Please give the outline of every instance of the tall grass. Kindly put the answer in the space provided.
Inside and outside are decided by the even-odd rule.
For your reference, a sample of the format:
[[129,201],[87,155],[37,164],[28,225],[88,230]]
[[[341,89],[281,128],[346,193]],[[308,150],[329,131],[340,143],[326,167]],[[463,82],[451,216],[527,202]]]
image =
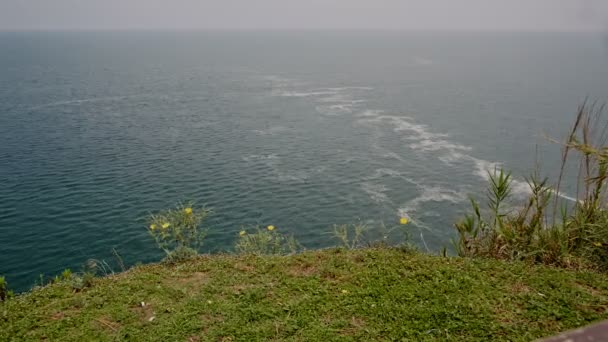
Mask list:
[[[557,181],[552,185],[547,178],[542,178],[538,169],[526,179],[529,189],[526,201],[515,208],[511,204],[512,175],[502,169],[489,172],[489,182],[487,194],[487,209],[481,207],[477,200],[471,199],[472,211],[455,225],[459,238],[453,243],[459,256],[479,256],[510,260],[525,260],[563,267],[608,270],[608,214],[607,210],[608,148],[606,144],[608,123],[602,116],[605,107],[585,103],[579,107],[575,122],[562,146],[561,168]],[[560,193],[564,181],[567,162],[578,156],[578,173],[575,180],[577,187],[576,200],[569,204],[565,203]]]
[[245,230],[243,230],[239,233],[239,237],[235,244],[235,252],[242,254],[269,255],[293,254],[300,250],[301,246],[293,236],[280,233],[277,230],[273,225],[270,225],[265,228],[256,227],[254,232],[249,233]]

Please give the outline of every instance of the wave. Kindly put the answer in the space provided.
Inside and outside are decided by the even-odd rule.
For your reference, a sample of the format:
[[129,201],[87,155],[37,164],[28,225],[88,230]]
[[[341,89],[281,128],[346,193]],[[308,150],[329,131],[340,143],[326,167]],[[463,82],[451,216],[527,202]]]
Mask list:
[[76,105],[86,103],[103,102],[107,101],[122,100],[129,98],[129,96],[114,96],[110,97],[105,97],[91,98],[77,99],[71,100],[59,101],[43,104],[36,106],[30,107],[29,110],[34,110],[51,107],[70,105]]
[[[417,123],[410,116],[388,115],[383,110],[365,109],[354,115],[356,124],[367,125],[391,125],[394,132],[404,133],[401,138],[411,142],[407,145],[411,150],[423,153],[432,153],[438,160],[451,167],[455,163],[472,163],[471,173],[485,181],[489,180],[489,173],[500,167],[502,163],[476,158],[468,153],[474,149],[472,147],[458,143],[449,139],[449,134],[432,132],[428,125]],[[359,105],[367,100],[354,98],[357,90],[368,91],[374,89],[370,87],[356,87],[335,87],[317,88],[307,91],[284,91],[278,94],[285,97],[310,97],[315,99],[315,108],[320,114],[332,116],[355,113]],[[409,202],[405,208],[400,209],[400,215],[406,213],[406,209],[414,210],[424,202],[433,201],[439,201],[460,202],[467,197],[460,191],[449,190],[438,187],[425,187],[416,184],[423,189],[421,196]],[[384,194],[388,189],[383,185],[368,183],[363,183],[362,188],[375,202],[387,202],[391,200]],[[526,182],[516,179],[512,179],[512,193],[520,197],[524,197],[530,193],[530,188]],[[379,156],[405,161],[400,155],[392,151],[386,151]],[[414,63],[420,65],[432,65],[434,61],[419,57],[414,57]],[[564,194],[558,194],[563,198],[569,200],[577,200]],[[397,173],[391,173],[390,176],[403,176]],[[372,177],[377,177],[382,174],[376,174]]]
[[252,132],[254,132],[259,135],[273,135],[277,134],[291,131],[292,129],[288,127],[282,126],[273,126],[263,130],[252,130]]
[[411,149],[426,152],[431,152],[442,151],[448,153],[448,155],[456,155],[456,151],[471,151],[472,147],[459,144],[446,139],[449,135],[442,133],[435,133],[430,131],[427,125],[414,123],[412,118],[405,116],[383,115],[381,111],[366,110],[357,116],[360,118],[357,123],[383,123],[387,122],[393,125],[394,132],[406,132],[410,133],[402,138],[415,141],[408,145]]
[[[451,167],[453,163],[460,162],[473,162],[472,173],[484,181],[489,181],[491,172],[501,167],[502,163],[485,160],[474,157],[464,152],[472,151],[472,147],[464,145],[448,140],[449,135],[441,133],[435,133],[430,131],[427,125],[414,123],[412,118],[405,116],[384,115],[382,111],[372,110],[367,110],[357,115],[359,123],[374,123],[379,124],[388,122],[393,125],[394,132],[406,132],[411,133],[403,138],[409,140],[415,140],[415,142],[409,144],[408,147],[413,150],[423,152],[437,152],[441,153],[437,158],[442,162]],[[531,193],[531,189],[527,182],[515,178],[511,178],[512,194],[520,198],[524,198]],[[436,194],[425,192],[419,200],[421,201],[437,199]],[[391,157],[399,160],[403,160],[399,155],[393,152],[389,152],[382,155],[387,157]],[[577,199],[559,192],[558,196],[569,201],[577,201]],[[447,200],[450,198],[444,196],[443,199]],[[413,202],[414,206],[418,202]],[[403,214],[403,209],[399,214]]]
[[357,117],[363,118],[370,117],[376,117],[381,116],[379,115],[385,112],[381,110],[377,110],[367,109],[358,114]]
[[361,183],[361,187],[364,192],[369,195],[372,200],[379,203],[382,202],[391,202],[385,192],[389,190],[384,184],[379,184],[367,182]]
[[422,204],[429,202],[442,202],[459,203],[467,200],[467,192],[449,189],[438,186],[419,186],[421,193],[419,196],[405,203],[404,206],[398,209],[398,212],[401,217],[420,211]]
[[321,96],[334,95],[338,93],[335,91],[315,91],[305,92],[289,91],[285,91],[280,93],[276,96],[285,97],[316,97]]
[[352,90],[373,90],[373,88],[372,87],[358,86],[348,86],[346,87],[335,87],[321,88],[324,89],[333,90],[337,91]]
[[380,177],[387,176],[398,177],[402,175],[402,173],[398,171],[388,168],[379,168],[374,171],[374,174],[369,178],[373,179],[382,178]]
[[282,87],[282,89],[274,92],[274,96],[298,98],[314,98],[317,105],[315,108],[320,114],[333,116],[334,115],[351,114],[359,104],[366,102],[366,100],[360,99],[354,99],[353,90],[361,90],[368,91],[374,89],[370,87],[354,87],[331,87],[317,88],[305,91],[299,91],[291,89],[286,90],[287,87]]
[[241,158],[246,162],[262,162],[266,164],[271,163],[277,163],[280,158],[279,156],[273,153],[274,154],[260,155],[254,154],[245,156]]

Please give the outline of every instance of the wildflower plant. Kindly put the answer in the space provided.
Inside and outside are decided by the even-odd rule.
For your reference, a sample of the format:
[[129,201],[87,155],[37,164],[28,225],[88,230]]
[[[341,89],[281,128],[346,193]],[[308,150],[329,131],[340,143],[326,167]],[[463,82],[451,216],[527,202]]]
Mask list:
[[200,228],[203,222],[210,215],[211,211],[205,208],[198,208],[194,207],[193,203],[179,204],[176,208],[165,210],[158,213],[149,215],[147,225],[149,234],[154,238],[158,247],[166,253],[166,261],[178,261],[174,258],[181,259],[185,259],[197,254],[198,250],[201,246],[208,230]]
[[295,253],[299,250],[300,246],[296,239],[292,236],[290,236],[280,233],[276,227],[272,225],[268,225],[266,228],[256,227],[254,232],[250,233],[243,229],[239,232],[239,237],[235,245],[235,249],[237,253],[244,254],[269,255],[291,254]]

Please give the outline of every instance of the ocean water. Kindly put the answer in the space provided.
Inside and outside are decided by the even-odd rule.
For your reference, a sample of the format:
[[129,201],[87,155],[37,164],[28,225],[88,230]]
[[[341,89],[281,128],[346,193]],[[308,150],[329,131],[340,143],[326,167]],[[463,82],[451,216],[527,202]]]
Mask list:
[[330,32],[182,33],[174,32],[0,33],[0,271],[16,289],[28,289],[42,273],[52,276],[67,267],[77,270],[88,258],[111,260],[114,247],[128,264],[157,261],[162,257],[145,230],[145,215],[189,199],[215,210],[207,225],[212,229],[203,249],[207,252],[228,250],[243,226],[274,224],[281,231],[292,233],[307,249],[335,245],[328,232],[333,224],[360,222],[394,225],[403,214],[414,221],[408,227],[414,240],[423,250],[437,251],[454,237],[452,224],[468,208],[468,195],[481,196],[487,170],[500,164],[514,172],[517,192],[524,193],[523,179],[533,168],[537,149],[546,174],[554,175],[559,164],[559,148],[545,137],[561,138],[571,124],[576,108],[586,97],[605,102],[608,94],[608,49],[602,36],[590,34],[424,33],[342,33]]

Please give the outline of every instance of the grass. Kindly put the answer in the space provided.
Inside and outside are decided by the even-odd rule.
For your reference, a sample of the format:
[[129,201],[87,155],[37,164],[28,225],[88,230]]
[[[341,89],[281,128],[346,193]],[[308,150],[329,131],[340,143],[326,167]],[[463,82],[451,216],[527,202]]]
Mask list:
[[568,270],[520,262],[508,262],[489,259],[447,258],[408,252],[395,248],[368,248],[352,250],[336,249],[306,252],[288,256],[225,255],[201,256],[175,265],[159,264],[140,266],[119,274],[94,279],[92,286],[76,293],[69,284],[60,282],[18,296],[0,304],[0,340],[105,341],[127,340],[142,341],[371,340],[518,340],[525,341],[550,335],[608,317],[608,276],[600,273]]

